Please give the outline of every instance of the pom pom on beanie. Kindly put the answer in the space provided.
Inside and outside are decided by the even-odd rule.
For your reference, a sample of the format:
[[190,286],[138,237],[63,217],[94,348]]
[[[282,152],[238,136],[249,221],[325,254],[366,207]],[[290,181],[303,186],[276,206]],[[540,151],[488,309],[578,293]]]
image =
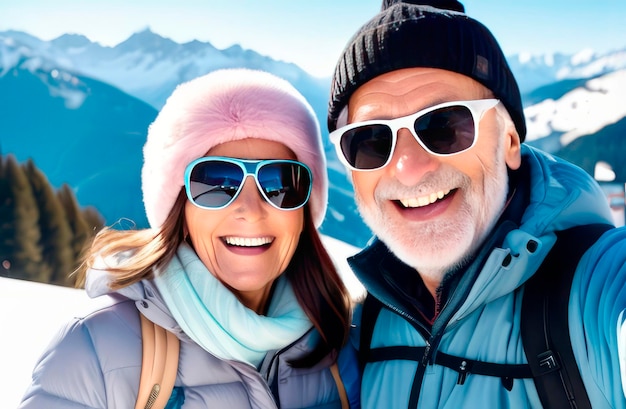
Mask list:
[[168,99],[155,120],[149,127],[147,141],[143,148],[144,162],[141,175],[144,206],[150,227],[157,228],[162,226],[173,206],[184,185],[184,172],[187,165],[194,160],[204,156],[212,147],[226,142],[251,138],[263,139],[282,143],[296,155],[297,159],[310,167],[313,175],[313,186],[311,196],[308,204],[316,227],[321,225],[326,211],[328,190],[326,163],[318,121],[310,104],[290,83],[267,72],[247,69],[221,69],[179,85]]
[[474,79],[492,91],[508,110],[522,141],[527,133],[519,88],[497,41],[485,26],[463,13],[464,6],[456,0],[415,0],[411,1],[383,0],[382,11],[361,27],[348,43],[339,60],[332,78],[328,115],[328,127],[331,132],[336,129],[338,116],[358,87],[377,76],[388,72],[405,68],[424,67],[437,68],[455,72]]

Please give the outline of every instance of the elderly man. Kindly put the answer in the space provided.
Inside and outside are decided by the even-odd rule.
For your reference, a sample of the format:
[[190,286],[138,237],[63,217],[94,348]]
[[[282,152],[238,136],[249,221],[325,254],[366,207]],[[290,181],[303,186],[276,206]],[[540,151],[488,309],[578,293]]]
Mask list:
[[[626,229],[604,230],[612,221],[604,195],[595,182],[579,168],[524,144],[526,125],[519,90],[498,43],[486,27],[464,14],[463,6],[455,1],[422,1],[423,5],[384,1],[382,12],[365,24],[349,42],[339,60],[332,82],[328,125],[339,156],[350,172],[360,213],[377,237],[349,263],[369,292],[363,305],[355,314],[363,366],[362,399],[363,408],[449,408],[626,407],[624,388],[626,285]],[[550,294],[532,297],[528,282],[538,281],[540,290],[547,288],[551,276],[555,290],[564,290],[564,298]],[[540,354],[529,353],[528,332],[542,344]],[[571,260],[570,282],[553,278],[567,270],[565,260]],[[565,315],[543,318],[552,306],[561,307]],[[549,330],[556,320],[563,330]]]

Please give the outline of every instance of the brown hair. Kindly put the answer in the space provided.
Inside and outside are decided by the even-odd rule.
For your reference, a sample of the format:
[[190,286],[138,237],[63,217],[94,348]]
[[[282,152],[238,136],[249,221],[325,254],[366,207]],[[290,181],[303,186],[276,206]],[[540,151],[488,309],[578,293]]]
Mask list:
[[[291,283],[298,301],[322,337],[322,341],[312,353],[303,359],[292,362],[296,366],[311,366],[333,349],[338,350],[347,342],[350,322],[350,300],[349,293],[343,282],[314,225],[308,203],[304,208],[304,226],[296,251],[284,273]],[[116,290],[153,277],[155,269],[166,265],[170,262],[184,238],[184,208],[187,198],[182,189],[161,229],[124,230],[104,229],[97,234],[85,255],[83,262],[77,271],[77,286],[84,286],[87,269],[112,256],[115,260],[115,265],[106,265],[107,271],[111,276],[109,288]],[[123,257],[118,257],[122,253],[128,253]]]
[[[85,283],[87,270],[94,267],[101,260],[110,257],[115,257],[115,265],[106,265],[107,272],[112,276],[108,286],[113,290],[117,290],[143,280],[152,278],[154,269],[166,265],[170,262],[184,238],[183,233],[184,209],[186,198],[182,189],[161,229],[121,230],[117,230],[109,227],[101,230],[95,237],[91,245],[83,257],[83,261],[77,271],[76,287],[82,287]],[[123,253],[128,253],[123,257],[117,257]]]
[[317,362],[332,349],[340,349],[348,340],[351,315],[351,309],[349,292],[339,275],[336,267],[321,240],[319,233],[315,228],[307,205],[305,211],[305,225],[299,241],[298,246],[287,269],[286,274],[293,286],[296,297],[310,319],[321,335],[323,342],[306,358],[291,362],[295,366],[311,366]]

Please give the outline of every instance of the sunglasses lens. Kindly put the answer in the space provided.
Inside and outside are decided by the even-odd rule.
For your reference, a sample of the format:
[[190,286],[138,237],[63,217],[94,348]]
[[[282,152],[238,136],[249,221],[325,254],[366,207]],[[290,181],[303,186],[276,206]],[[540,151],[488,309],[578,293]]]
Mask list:
[[305,204],[308,200],[312,185],[312,178],[309,170],[305,167],[297,163],[285,162],[277,162],[264,165],[258,170],[258,182],[262,189],[262,193],[266,199],[277,207],[283,209],[292,209],[297,208]]
[[189,181],[189,190],[192,199],[195,204],[201,207],[208,208],[219,208],[225,206],[231,201],[238,191],[242,183],[244,176],[244,172],[240,167],[233,163],[218,161],[198,162],[191,171]]
[[385,125],[365,125],[345,132],[341,137],[341,148],[344,156],[351,166],[358,169],[375,169],[383,166],[387,161],[391,153],[393,136],[390,128]]
[[428,149],[437,154],[450,154],[459,152],[467,149],[472,146],[475,135],[475,128],[472,114],[468,107],[458,105],[437,109],[417,118],[414,125],[414,129],[420,139]]

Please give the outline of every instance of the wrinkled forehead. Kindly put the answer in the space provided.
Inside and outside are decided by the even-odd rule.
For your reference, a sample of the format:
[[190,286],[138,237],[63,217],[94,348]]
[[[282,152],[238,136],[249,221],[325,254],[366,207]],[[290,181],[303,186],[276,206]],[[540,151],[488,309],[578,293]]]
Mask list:
[[337,123],[338,127],[357,121],[376,119],[390,119],[410,114],[431,106],[446,102],[454,101],[493,98],[493,93],[483,85],[471,78],[455,72],[440,69],[419,67],[402,69],[386,73],[373,78],[357,88],[339,114]]

